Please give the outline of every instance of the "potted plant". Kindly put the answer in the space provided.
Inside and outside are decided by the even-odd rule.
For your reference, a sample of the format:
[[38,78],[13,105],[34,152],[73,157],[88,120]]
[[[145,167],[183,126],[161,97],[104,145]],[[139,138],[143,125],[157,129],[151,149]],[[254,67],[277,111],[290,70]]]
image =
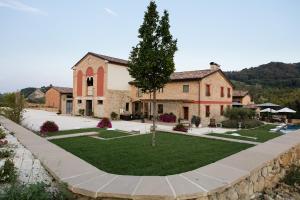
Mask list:
[[201,118],[197,116],[195,116],[195,126],[198,128],[201,122]]

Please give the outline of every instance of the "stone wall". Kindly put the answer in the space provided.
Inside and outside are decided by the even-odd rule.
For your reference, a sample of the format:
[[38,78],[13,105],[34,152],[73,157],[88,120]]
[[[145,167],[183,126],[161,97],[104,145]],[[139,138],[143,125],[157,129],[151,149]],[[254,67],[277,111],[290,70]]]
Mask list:
[[227,188],[222,191],[216,192],[207,196],[203,197],[197,198],[197,200],[224,200],[228,199],[232,200],[245,199],[251,199],[255,198],[255,194],[259,193],[268,188],[272,188],[283,178],[284,178],[288,170],[294,165],[300,166],[300,144],[286,153],[282,154],[277,158],[269,162],[265,165],[253,172],[247,177],[241,180],[237,183],[232,186]]

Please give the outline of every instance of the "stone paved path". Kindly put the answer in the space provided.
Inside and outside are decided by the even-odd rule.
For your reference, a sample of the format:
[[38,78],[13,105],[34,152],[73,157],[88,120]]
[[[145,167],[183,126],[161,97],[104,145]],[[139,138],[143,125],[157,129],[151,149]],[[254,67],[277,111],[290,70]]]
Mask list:
[[83,133],[79,133],[69,134],[61,135],[46,137],[47,140],[57,139],[70,138],[75,137],[86,136],[90,136],[100,134],[97,132],[85,132]]
[[187,172],[179,174],[167,176],[131,176],[110,174],[98,169],[93,166],[43,138],[1,116],[0,117],[0,123],[8,130],[14,132],[19,141],[37,157],[45,167],[56,179],[67,183],[69,188],[74,192],[91,197],[105,197],[109,199],[115,198],[128,199],[168,199],[172,200],[183,199],[194,199],[202,197],[212,193],[220,191],[231,186],[247,177],[258,168],[266,166],[271,161],[296,146],[300,144],[300,131],[290,133],[250,148],[206,166]]

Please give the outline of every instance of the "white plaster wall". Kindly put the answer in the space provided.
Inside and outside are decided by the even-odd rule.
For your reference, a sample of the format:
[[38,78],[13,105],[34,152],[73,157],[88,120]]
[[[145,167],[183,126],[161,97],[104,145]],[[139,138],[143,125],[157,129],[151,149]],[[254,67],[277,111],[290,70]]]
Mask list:
[[127,83],[133,80],[128,71],[126,67],[109,63],[108,65],[107,82],[107,88],[113,90],[128,90],[130,89],[130,85]]

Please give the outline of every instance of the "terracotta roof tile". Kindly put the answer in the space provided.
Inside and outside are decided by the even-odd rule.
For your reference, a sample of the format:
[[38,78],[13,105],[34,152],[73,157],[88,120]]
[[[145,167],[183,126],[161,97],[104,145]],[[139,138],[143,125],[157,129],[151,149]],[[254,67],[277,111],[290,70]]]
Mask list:
[[248,93],[248,91],[238,90],[234,90],[233,93],[233,97],[243,97],[247,95]]
[[128,61],[123,59],[112,57],[100,54],[92,53],[94,52],[89,52],[89,54],[90,54],[103,59],[113,63],[119,63],[117,64],[127,65],[128,63]]
[[61,87],[53,86],[52,88],[56,90],[61,93],[65,94],[68,93],[73,93],[73,88],[65,87]]
[[179,72],[175,72],[172,74],[171,75],[170,79],[173,80],[178,80],[195,79],[200,79],[218,70],[214,70],[208,69],[207,70],[203,70],[187,71]]

